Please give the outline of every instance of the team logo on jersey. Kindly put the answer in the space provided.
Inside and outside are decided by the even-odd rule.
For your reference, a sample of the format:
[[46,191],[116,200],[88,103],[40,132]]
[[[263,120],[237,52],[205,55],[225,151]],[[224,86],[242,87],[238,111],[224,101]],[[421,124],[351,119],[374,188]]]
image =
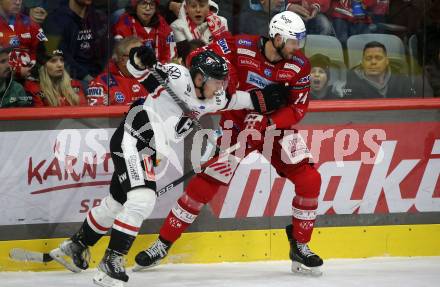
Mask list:
[[21,37],[24,39],[30,39],[31,38],[31,34],[28,32],[26,33],[21,34]]
[[268,85],[273,83],[273,82],[261,76],[254,72],[248,72],[246,82],[255,86],[258,88],[262,89]]
[[20,46],[20,41],[18,37],[16,36],[15,36],[11,38],[9,42],[9,44],[12,48],[16,48]]
[[272,70],[268,68],[264,69],[264,72],[265,76],[270,77],[272,76]]
[[305,64],[304,60],[299,57],[295,56],[294,57],[293,55],[292,60],[302,66]]
[[116,102],[121,103],[123,103],[125,99],[125,95],[121,92],[117,91],[116,93],[115,91],[115,98]]
[[174,79],[175,80],[181,77],[181,72],[179,68],[175,66],[171,66],[166,70],[168,71],[166,71],[170,78]]
[[175,127],[176,137],[176,138],[180,138],[185,136],[191,129],[191,127],[193,124],[193,122],[191,118],[182,114],[178,122]]
[[301,69],[300,67],[294,64],[290,63],[285,63],[284,67],[285,69],[289,69],[295,71],[297,73],[299,73]]
[[252,59],[241,56],[238,56],[238,61],[240,65],[242,65],[258,69],[260,68],[260,63]]
[[224,38],[217,40],[217,43],[220,47],[223,53],[226,54],[230,53],[231,51],[229,47],[228,46],[227,42]]
[[135,93],[138,93],[141,89],[139,85],[138,84],[134,84],[132,87],[132,91]]
[[248,46],[252,46],[252,42],[249,40],[243,39],[239,39],[238,42],[239,45]]
[[42,29],[41,28],[38,30],[39,32],[36,36],[36,38],[40,41],[48,41],[48,40],[44,33]]
[[238,48],[237,51],[238,54],[242,54],[247,55],[251,57],[255,57],[256,56],[256,52],[255,52],[251,50],[242,48]]

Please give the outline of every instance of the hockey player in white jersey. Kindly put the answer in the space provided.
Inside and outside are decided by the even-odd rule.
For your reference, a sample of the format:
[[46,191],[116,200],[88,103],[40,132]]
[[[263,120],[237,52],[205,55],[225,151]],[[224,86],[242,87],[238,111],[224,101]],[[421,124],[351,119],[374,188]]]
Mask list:
[[[206,113],[228,109],[248,109],[269,112],[285,104],[289,91],[282,85],[274,85],[265,89],[248,92],[234,91],[232,95],[227,94],[229,68],[227,62],[221,57],[209,50],[203,52],[193,58],[189,70],[182,66],[174,64],[161,65],[157,63],[153,52],[147,46],[133,48],[130,52],[130,60],[127,64],[128,69],[150,93],[146,99],[137,101],[130,107],[130,111],[112,136],[110,143],[111,156],[115,168],[110,186],[110,194],[102,200],[101,204],[91,209],[79,230],[69,239],[63,242],[60,247],[50,252],[50,256],[73,272],[79,272],[88,268],[90,256],[89,248],[111,229],[110,243],[92,281],[98,285],[108,287],[121,287],[128,279],[124,264],[124,259],[137,235],[143,222],[152,213],[156,200],[156,181],[154,169],[157,157],[166,157],[169,152],[168,143],[180,141],[188,134],[194,123],[194,117],[199,117]],[[190,109],[190,114],[183,112]]]

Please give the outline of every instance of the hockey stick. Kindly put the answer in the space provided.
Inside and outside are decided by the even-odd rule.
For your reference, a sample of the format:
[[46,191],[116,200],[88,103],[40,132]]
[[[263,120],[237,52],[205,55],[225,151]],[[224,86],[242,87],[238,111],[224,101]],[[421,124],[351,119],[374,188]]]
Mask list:
[[9,255],[10,259],[15,260],[13,261],[28,262],[36,262],[45,263],[53,261],[53,259],[49,254],[49,253],[38,252],[20,248],[14,248],[10,250]]

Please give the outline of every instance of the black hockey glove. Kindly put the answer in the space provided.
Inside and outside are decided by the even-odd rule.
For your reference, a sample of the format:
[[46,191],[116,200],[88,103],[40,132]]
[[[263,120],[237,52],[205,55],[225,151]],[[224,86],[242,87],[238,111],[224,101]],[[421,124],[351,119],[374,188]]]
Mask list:
[[[139,70],[143,70],[146,68],[152,68],[157,62],[157,60],[154,51],[149,47],[145,46],[141,46],[139,47],[135,47],[130,50],[129,55],[130,62],[135,68]],[[135,57],[136,56],[140,62],[144,67],[140,67],[140,66],[136,64]]]
[[263,89],[258,89],[250,91],[250,94],[252,102],[256,111],[262,114],[267,114],[272,112],[277,109],[278,109],[287,105],[289,96],[289,89],[285,85],[279,84],[269,84]]

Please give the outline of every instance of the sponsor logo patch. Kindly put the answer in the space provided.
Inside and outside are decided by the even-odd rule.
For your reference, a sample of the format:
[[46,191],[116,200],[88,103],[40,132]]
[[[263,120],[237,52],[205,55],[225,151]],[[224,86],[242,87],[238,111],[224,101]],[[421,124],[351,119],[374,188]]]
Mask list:
[[102,87],[89,87],[87,91],[88,96],[104,97],[102,96],[104,96],[104,92]]
[[228,46],[227,42],[224,38],[217,40],[217,43],[220,47],[223,53],[226,54],[230,53],[231,51],[229,47]]
[[277,80],[290,80],[294,75],[293,73],[286,71],[278,71],[277,74]]
[[239,39],[238,41],[238,45],[247,46],[251,46],[252,44],[253,43],[249,40],[243,39]]
[[238,54],[242,54],[247,55],[251,57],[255,57],[256,56],[256,52],[252,51],[248,49],[240,48],[238,48],[237,51]]
[[264,69],[264,72],[265,76],[270,77],[272,76],[272,70],[268,68]]
[[284,66],[285,69],[289,69],[295,71],[297,73],[299,73],[301,69],[300,67],[294,64],[290,63],[286,63]]
[[238,59],[239,64],[258,69],[260,68],[260,63],[257,62],[252,59],[247,58],[242,56],[239,56]]
[[258,88],[262,89],[263,88],[270,84],[274,83],[273,82],[261,76],[254,72],[248,72],[248,76],[247,77],[246,82],[255,86]]
[[125,95],[122,92],[118,91],[116,92],[115,93],[115,98],[116,102],[121,103],[123,103],[125,99]]
[[135,93],[138,93],[141,89],[139,85],[138,84],[134,84],[132,87],[132,91]]

